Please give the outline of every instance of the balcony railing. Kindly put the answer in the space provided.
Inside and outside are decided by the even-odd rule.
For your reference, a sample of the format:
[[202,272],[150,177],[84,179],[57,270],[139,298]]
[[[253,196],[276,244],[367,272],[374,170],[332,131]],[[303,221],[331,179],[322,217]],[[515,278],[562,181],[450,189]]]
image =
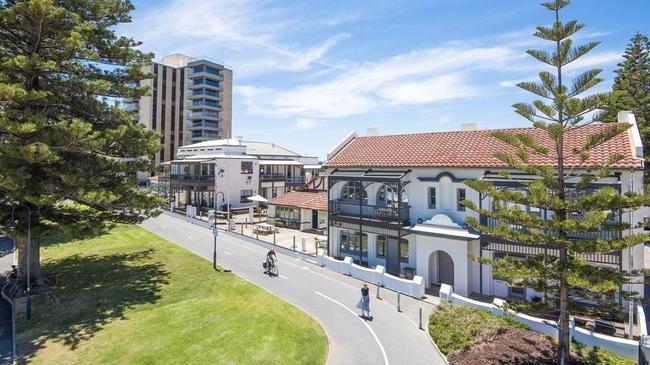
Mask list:
[[268,174],[263,174],[260,176],[260,180],[264,182],[271,181],[285,181],[286,177],[286,174],[280,173],[266,173]]
[[206,106],[215,108],[219,108],[220,107],[219,103],[212,101],[195,101],[191,103],[192,108],[193,107],[202,106]]
[[206,97],[210,97],[220,99],[220,94],[216,91],[214,91],[206,89],[196,89],[198,90],[194,90],[190,97],[202,97],[202,96]]
[[218,112],[202,111],[200,112],[190,112],[189,114],[189,118],[193,119],[200,118],[208,118],[214,120],[221,120],[222,118],[220,117]]
[[359,202],[353,201],[336,201],[331,203],[331,213],[336,214],[388,221],[405,221],[410,219],[409,208],[408,206],[397,207],[368,205],[364,204],[360,205]]
[[305,180],[303,176],[294,176],[292,177],[287,177],[285,181],[289,184],[304,184]]
[[215,88],[220,88],[220,83],[216,81],[208,79],[195,79],[192,86],[207,86]]
[[214,183],[214,175],[197,175],[175,174],[169,174],[167,179],[175,181],[196,182]]
[[[621,231],[596,231],[594,232],[568,232],[568,238],[575,239],[588,239],[593,240],[600,239],[610,241],[621,237]],[[498,224],[498,220],[494,218],[484,216],[481,223],[491,228],[495,228]],[[511,224],[509,228],[516,231],[522,232],[526,232],[527,228],[520,225]],[[547,234],[552,234],[552,232],[548,232]]]

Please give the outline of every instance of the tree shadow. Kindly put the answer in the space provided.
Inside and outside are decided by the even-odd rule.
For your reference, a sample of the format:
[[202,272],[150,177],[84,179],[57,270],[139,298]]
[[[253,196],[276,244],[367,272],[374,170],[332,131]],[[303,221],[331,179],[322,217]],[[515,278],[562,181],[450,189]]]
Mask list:
[[162,286],[169,282],[166,278],[169,274],[164,268],[162,263],[150,261],[154,249],[149,249],[134,253],[105,255],[74,255],[55,261],[47,261],[43,263],[43,272],[56,283],[52,291],[58,302],[41,297],[35,299],[33,316],[30,321],[20,320],[17,326],[24,328],[18,339],[18,351],[19,363],[27,363],[47,341],[55,341],[74,351],[80,343],[91,338],[107,324],[112,321],[126,318],[124,313],[128,309],[138,305],[156,302],[160,297],[159,293]]

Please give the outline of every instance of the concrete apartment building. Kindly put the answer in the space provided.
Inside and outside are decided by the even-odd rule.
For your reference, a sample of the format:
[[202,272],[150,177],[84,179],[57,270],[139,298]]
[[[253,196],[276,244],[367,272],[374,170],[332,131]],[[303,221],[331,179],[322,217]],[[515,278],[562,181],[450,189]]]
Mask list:
[[[542,253],[557,254],[557,247],[550,244],[529,245],[504,240],[475,231],[466,225],[463,219],[469,215],[492,228],[499,223],[466,208],[459,202],[467,198],[484,209],[493,209],[492,199],[481,195],[462,182],[469,179],[491,181],[498,189],[512,189],[525,192],[526,182],[535,177],[514,171],[493,156],[496,151],[510,150],[508,146],[491,135],[489,130],[462,130],[460,131],[393,135],[349,136],[332,150],[325,165],[328,177],[328,254],[337,257],[349,256],[356,262],[372,267],[382,264],[388,273],[397,275],[408,272],[424,277],[426,287],[433,289],[443,283],[452,285],[455,293],[465,296],[473,294],[528,300],[540,295],[532,289],[510,286],[507,281],[492,275],[491,267],[472,260],[471,256],[498,259],[507,256],[521,258]],[[643,148],[634,117],[630,112],[620,112],[618,121],[633,124],[632,128],[591,151],[590,158],[580,168],[585,170],[606,162],[614,152],[626,157],[610,168],[611,175],[591,184],[588,189],[610,186],[623,193],[630,191],[639,192],[643,190]],[[591,265],[615,267],[625,270],[645,268],[646,251],[642,243],[630,249],[582,255]],[[592,134],[608,128],[608,124],[594,124],[566,134],[566,146],[576,145]],[[627,235],[629,230],[574,233],[576,238],[608,240]],[[646,210],[642,209],[629,214],[612,214],[611,221],[631,223],[635,227],[644,220]],[[524,207],[529,213],[551,220],[552,212],[533,207]],[[643,283],[632,285],[632,290],[644,295]],[[533,128],[520,128],[507,131],[537,133]],[[512,179],[504,178],[501,172],[512,172]],[[553,166],[553,160],[537,162]]]
[[141,98],[137,103],[127,104],[126,108],[138,110],[136,118],[148,128],[161,134],[162,149],[155,157],[155,163],[167,162],[175,159],[179,147],[186,145],[210,140],[231,138],[232,130],[232,71],[220,64],[204,59],[197,59],[181,54],[173,54],[162,58],[161,62],[155,62],[145,67],[145,71],[154,75],[152,79],[141,81],[141,85],[150,87],[150,94]]

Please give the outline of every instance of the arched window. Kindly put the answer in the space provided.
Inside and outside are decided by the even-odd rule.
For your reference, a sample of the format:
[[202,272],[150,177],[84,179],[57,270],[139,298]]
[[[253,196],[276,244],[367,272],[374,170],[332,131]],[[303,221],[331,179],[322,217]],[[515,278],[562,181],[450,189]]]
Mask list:
[[[394,207],[398,207],[398,197],[397,186],[391,185],[383,185],[377,190],[376,204],[377,206]],[[408,205],[408,196],[405,190],[406,189],[402,189],[401,195],[401,199],[402,205]]]
[[366,191],[360,182],[347,182],[343,187],[341,193],[341,200],[350,200],[359,201],[362,197],[363,203],[367,204],[368,200],[367,193]]

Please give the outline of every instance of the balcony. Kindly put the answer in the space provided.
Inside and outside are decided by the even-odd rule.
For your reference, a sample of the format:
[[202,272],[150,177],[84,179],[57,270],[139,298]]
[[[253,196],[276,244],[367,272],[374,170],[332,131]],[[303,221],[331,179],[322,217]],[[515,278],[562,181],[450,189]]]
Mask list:
[[286,179],[286,174],[280,173],[270,173],[266,174],[262,174],[259,179],[263,182],[278,181],[285,181]]
[[305,183],[305,180],[303,176],[293,176],[291,177],[287,177],[285,181],[287,184],[292,185],[301,185]]
[[335,215],[350,216],[382,221],[399,222],[403,222],[410,219],[409,206],[396,207],[361,204],[355,201],[334,201],[330,203],[331,209],[330,213]]
[[218,112],[206,111],[201,111],[197,112],[190,112],[188,118],[189,119],[194,119],[192,120],[201,119],[207,119],[217,121],[221,121],[223,117],[220,117]]
[[200,130],[219,131],[223,129],[223,128],[218,125],[218,123],[207,121],[195,121],[190,125],[188,126],[188,130],[195,130],[193,131]]
[[206,71],[200,71],[196,72],[197,71],[190,73],[189,77],[192,78],[207,78],[217,80],[223,80],[223,76]]
[[216,91],[205,89],[197,89],[193,91],[193,93],[188,97],[192,99],[201,98],[207,98],[212,99],[221,100],[224,98]]
[[192,84],[190,88],[203,88],[207,87],[209,88],[220,89],[221,87],[220,83],[218,81],[207,79],[195,79]]
[[[610,241],[621,237],[621,231],[597,231],[595,232],[570,232],[567,234],[569,239],[588,239],[593,240],[600,239]],[[481,224],[485,225],[488,227],[493,228],[497,226],[499,222],[495,218],[487,217],[481,217]],[[511,224],[509,228],[512,230],[523,232],[527,232],[527,228],[520,225]]]
[[221,106],[217,102],[213,101],[194,101],[190,104],[190,108],[203,108],[215,110],[221,110]]
[[174,174],[169,174],[164,180],[170,180],[174,182],[174,183],[179,182],[195,183],[214,184],[214,175],[196,175]]
[[128,111],[138,111],[139,109],[139,103],[135,102],[131,103],[124,103],[122,104],[123,110]]
[[196,66],[198,67],[193,67],[192,74],[191,72],[189,76],[190,78],[201,77],[209,77],[214,78],[219,80],[223,79],[223,77],[220,71],[206,66]]

